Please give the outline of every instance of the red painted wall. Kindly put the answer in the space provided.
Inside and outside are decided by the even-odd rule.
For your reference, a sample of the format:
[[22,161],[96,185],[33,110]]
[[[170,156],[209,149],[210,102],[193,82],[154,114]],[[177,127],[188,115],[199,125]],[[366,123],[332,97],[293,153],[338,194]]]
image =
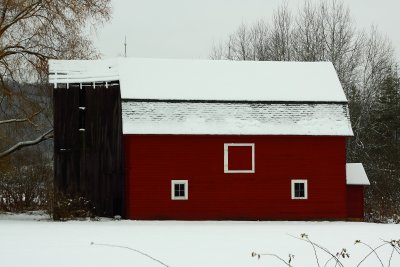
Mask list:
[[364,186],[360,185],[348,185],[347,188],[347,205],[348,217],[351,218],[363,219],[364,217]]
[[[169,219],[192,220],[218,220],[229,219],[252,220],[287,219],[342,219],[347,217],[345,170],[345,137],[281,136],[228,136],[196,135],[124,135],[127,218],[133,219]],[[224,143],[255,143],[255,173],[224,173]],[[171,180],[189,180],[189,200],[171,200]],[[291,200],[291,179],[308,179],[308,200]]]
[[231,170],[251,170],[252,168],[252,147],[250,146],[228,146],[228,169]]

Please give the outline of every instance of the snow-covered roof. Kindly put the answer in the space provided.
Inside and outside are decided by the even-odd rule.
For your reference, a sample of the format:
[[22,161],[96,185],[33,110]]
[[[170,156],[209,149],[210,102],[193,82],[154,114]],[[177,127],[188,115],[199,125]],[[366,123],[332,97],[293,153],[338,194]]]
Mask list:
[[370,185],[370,183],[363,166],[362,163],[347,163],[346,166],[346,175],[347,185]]
[[339,136],[352,136],[353,134],[350,123],[347,104],[341,103],[332,104],[312,103],[263,103],[212,102],[166,101],[139,101],[131,100],[122,102],[123,134],[200,134],[269,135],[316,135]]
[[75,83],[98,82],[116,81],[120,79],[119,70],[119,60],[115,59],[110,59],[106,60],[49,60],[49,82],[54,84],[61,83]]
[[286,62],[252,61],[200,60],[174,59],[156,59],[119,58],[107,60],[49,60],[49,83],[64,83],[99,82],[119,80],[121,88],[121,98],[127,99],[193,100],[257,101],[300,101],[323,102],[347,102],[346,98],[333,65],[329,62]]

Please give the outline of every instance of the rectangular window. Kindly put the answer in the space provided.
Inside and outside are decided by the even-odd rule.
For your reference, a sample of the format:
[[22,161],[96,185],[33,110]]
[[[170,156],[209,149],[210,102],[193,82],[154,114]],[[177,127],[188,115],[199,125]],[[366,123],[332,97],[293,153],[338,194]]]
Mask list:
[[171,180],[171,199],[174,200],[187,200],[188,198],[188,180]]
[[292,180],[291,185],[291,195],[292,199],[308,199],[308,189],[307,180]]
[[255,173],[255,147],[254,143],[224,143],[224,173]]

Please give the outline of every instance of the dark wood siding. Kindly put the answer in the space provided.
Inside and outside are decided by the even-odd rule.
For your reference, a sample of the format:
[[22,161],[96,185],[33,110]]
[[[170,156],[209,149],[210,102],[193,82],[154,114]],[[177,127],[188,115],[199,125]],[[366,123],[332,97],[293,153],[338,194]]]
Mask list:
[[92,84],[83,84],[82,90],[80,84],[70,84],[68,88],[60,88],[54,89],[54,153],[55,187],[60,191],[71,196],[83,196],[92,202],[95,207],[95,215],[103,216],[123,215],[123,191],[122,125],[120,91],[118,83],[113,83],[107,86],[98,83],[94,88]]
[[350,218],[359,219],[363,219],[364,217],[364,186],[362,185],[348,185],[347,188],[347,205],[348,217]]
[[[238,219],[243,220],[298,219],[343,219],[347,217],[346,202],[345,157],[345,137],[285,136],[212,136],[190,135],[124,135],[127,217],[133,219],[164,219],[209,220]],[[255,173],[224,173],[224,143],[255,143]],[[171,200],[171,181],[175,180],[189,180],[189,200]],[[291,200],[291,179],[308,179],[308,200]]]

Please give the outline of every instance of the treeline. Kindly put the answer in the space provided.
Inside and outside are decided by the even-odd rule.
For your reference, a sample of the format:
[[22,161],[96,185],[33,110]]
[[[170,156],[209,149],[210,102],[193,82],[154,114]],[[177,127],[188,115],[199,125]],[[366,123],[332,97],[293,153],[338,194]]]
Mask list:
[[214,59],[268,61],[331,61],[335,67],[348,100],[354,137],[350,138],[347,145],[347,162],[362,162],[372,185],[366,188],[366,216],[369,220],[384,221],[390,219],[399,220],[400,210],[400,97],[400,79],[393,48],[389,40],[373,26],[367,31],[357,29],[351,17],[349,9],[341,2],[333,0],[314,3],[306,1],[299,9],[293,12],[286,4],[274,11],[270,21],[259,20],[253,25],[242,25],[222,42],[213,46],[210,57]]
[[[47,141],[34,146],[26,147],[5,157],[0,157],[0,212],[5,211],[16,212],[42,209],[49,210],[51,206],[50,197],[52,193],[53,173],[52,151],[53,149],[52,141]],[[16,82],[7,82],[6,87],[14,89],[12,96],[3,98],[0,104],[0,151],[4,151],[22,140],[31,140],[33,136],[39,135],[43,131],[52,127],[52,123],[53,119],[52,110],[51,86],[46,85],[42,86],[38,84],[24,84]]]
[[[53,171],[52,156],[52,124],[53,116],[51,87],[48,83],[48,59],[91,59],[99,57],[99,53],[93,44],[87,30],[96,28],[110,20],[112,11],[110,0],[96,0],[74,1],[52,0],[54,1],[0,1],[1,18],[0,23],[0,198],[0,211],[24,211],[32,209],[46,209],[51,213]],[[69,201],[68,206],[74,206]]]

